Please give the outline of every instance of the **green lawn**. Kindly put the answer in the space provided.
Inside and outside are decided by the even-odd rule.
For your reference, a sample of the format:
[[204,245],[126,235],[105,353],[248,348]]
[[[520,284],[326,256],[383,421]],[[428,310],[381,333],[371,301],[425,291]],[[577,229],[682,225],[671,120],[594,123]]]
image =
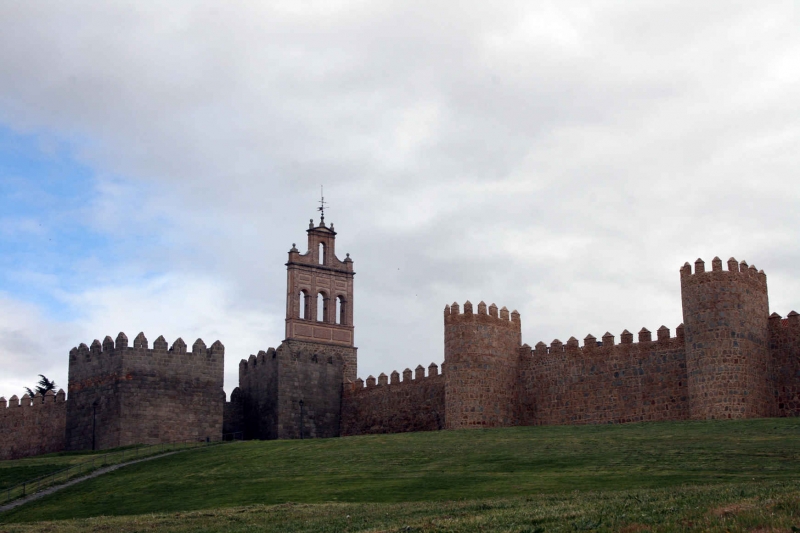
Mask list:
[[21,459],[0,461],[0,491],[28,480],[68,468],[73,465],[91,460],[91,456],[105,454],[116,451],[114,450],[71,452],[60,452]]
[[[395,519],[419,525],[454,512],[463,523],[456,529],[420,529],[426,531],[467,530],[469,520],[491,520],[507,526],[477,527],[476,531],[525,531],[507,522],[526,519],[534,532],[533,515],[561,513],[562,521],[585,516],[589,530],[595,515],[628,516],[628,507],[645,508],[645,500],[652,503],[654,516],[671,507],[683,520],[696,512],[705,517],[711,508],[744,501],[744,514],[770,508],[774,520],[787,520],[784,529],[800,525],[796,519],[800,476],[800,419],[763,419],[759,420],[661,423],[595,426],[532,427],[370,436],[323,440],[244,442],[186,452],[124,468],[1,515],[0,523],[154,513],[172,513],[164,516],[130,518],[135,523],[158,521],[166,530],[175,513],[204,510],[179,523],[193,523],[198,527],[173,531],[210,531],[229,523],[254,524],[268,516],[298,515],[298,524],[283,524],[282,531],[315,531],[336,522],[333,517],[351,511],[363,514],[371,525],[386,520],[381,528],[406,527]],[[60,531],[90,526],[81,521],[54,525]],[[120,529],[122,524],[105,517],[106,527]],[[324,505],[270,506],[289,502]],[[319,529],[308,526],[319,521]],[[360,530],[334,528],[329,531]]]
[[343,532],[508,533],[533,533],[591,531],[614,532],[696,532],[743,533],[792,532],[800,530],[800,483],[758,483],[753,486],[724,485],[631,491],[575,492],[530,495],[523,497],[460,501],[397,503],[346,503],[257,505],[209,510],[116,517],[101,517],[63,521],[0,525],[0,532],[17,533],[149,532],[180,533],[216,532],[333,533]]

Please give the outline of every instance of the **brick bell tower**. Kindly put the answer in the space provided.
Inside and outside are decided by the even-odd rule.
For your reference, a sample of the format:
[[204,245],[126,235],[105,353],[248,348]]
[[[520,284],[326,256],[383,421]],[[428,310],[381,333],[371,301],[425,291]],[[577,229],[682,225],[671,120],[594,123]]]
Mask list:
[[344,262],[338,259],[335,252],[336,233],[333,224],[326,226],[324,219],[324,208],[319,208],[322,213],[319,225],[315,227],[313,219],[309,222],[307,251],[301,254],[294,243],[288,254],[287,272],[286,341],[311,345],[321,353],[334,354],[341,358],[343,365],[343,382],[355,381],[357,374],[357,349],[354,345],[353,302],[353,261],[347,253]]

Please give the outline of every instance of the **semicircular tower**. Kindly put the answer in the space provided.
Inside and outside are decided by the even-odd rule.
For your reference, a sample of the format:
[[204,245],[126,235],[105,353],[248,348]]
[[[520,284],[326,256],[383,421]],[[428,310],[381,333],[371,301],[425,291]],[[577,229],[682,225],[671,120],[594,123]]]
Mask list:
[[681,289],[686,345],[686,360],[691,419],[702,419],[767,417],[772,415],[773,398],[769,380],[771,375],[768,339],[768,299],[766,275],[743,261],[740,265],[733,257],[728,262],[728,270],[723,270],[721,259],[713,258],[711,271],[706,271],[704,262],[700,259],[696,260],[694,274],[688,262],[681,269]]
[[446,428],[451,429],[475,427],[497,427],[517,424],[517,376],[521,335],[521,323],[519,314],[515,311],[511,315],[505,307],[499,312],[493,303],[488,309],[482,301],[478,306],[478,314],[474,313],[471,302],[466,302],[462,314],[457,303],[445,307],[445,359],[444,370],[445,382]]

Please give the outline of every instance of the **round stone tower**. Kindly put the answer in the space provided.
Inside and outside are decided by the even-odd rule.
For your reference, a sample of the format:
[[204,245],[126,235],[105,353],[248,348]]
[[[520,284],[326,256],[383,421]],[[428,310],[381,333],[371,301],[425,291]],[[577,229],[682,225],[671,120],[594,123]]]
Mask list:
[[768,346],[768,300],[766,275],[744,261],[739,265],[734,258],[728,259],[728,271],[723,270],[721,261],[717,256],[712,262],[712,271],[706,271],[704,262],[700,259],[696,260],[694,275],[689,262],[683,266],[680,273],[686,348],[686,360],[691,419],[706,419],[767,417],[772,415],[773,405],[769,383],[771,373]]
[[487,309],[486,304],[481,302],[475,315],[471,302],[465,302],[463,315],[457,303],[445,307],[445,361],[444,368],[445,383],[446,427],[450,429],[516,425],[517,377],[521,330],[520,316],[515,310],[511,315],[505,307],[500,310],[493,304]]

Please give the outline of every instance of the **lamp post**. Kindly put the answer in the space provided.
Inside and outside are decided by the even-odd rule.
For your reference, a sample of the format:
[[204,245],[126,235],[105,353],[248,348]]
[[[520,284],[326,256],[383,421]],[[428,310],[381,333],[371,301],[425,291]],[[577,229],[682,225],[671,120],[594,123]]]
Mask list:
[[300,437],[302,441],[304,438],[304,402],[302,399],[299,401],[300,411]]

